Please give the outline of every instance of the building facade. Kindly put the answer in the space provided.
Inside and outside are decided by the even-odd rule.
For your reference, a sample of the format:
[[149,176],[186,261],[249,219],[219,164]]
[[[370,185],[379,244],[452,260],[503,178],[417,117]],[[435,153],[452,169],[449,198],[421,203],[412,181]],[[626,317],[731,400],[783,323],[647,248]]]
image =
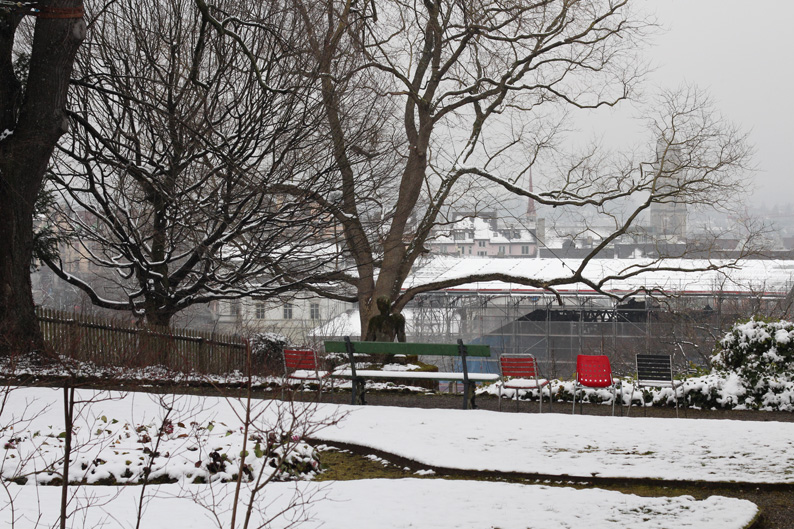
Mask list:
[[461,216],[450,226],[446,226],[436,231],[428,244],[430,251],[438,254],[496,258],[503,257],[526,258],[535,257],[537,250],[536,224],[512,219],[508,220],[497,218],[495,213],[483,213],[478,216]]
[[354,307],[352,303],[312,296],[294,296],[264,300],[260,300],[248,298],[215,302],[213,308],[216,320],[216,328],[218,332],[248,335],[252,333],[274,333],[284,336],[291,345],[313,345],[313,330],[337,318]]

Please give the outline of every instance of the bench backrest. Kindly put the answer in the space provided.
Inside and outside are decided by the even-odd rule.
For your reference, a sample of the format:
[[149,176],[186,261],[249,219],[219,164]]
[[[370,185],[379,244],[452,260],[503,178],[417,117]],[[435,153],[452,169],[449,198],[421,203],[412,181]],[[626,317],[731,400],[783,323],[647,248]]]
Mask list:
[[312,350],[284,350],[284,358],[285,370],[287,373],[291,373],[297,370],[304,370],[317,371],[317,364],[315,352]]
[[[352,341],[356,353],[371,354],[411,355],[424,356],[459,356],[459,346],[455,344],[416,343],[396,342],[382,342]],[[480,357],[491,357],[490,346],[465,344],[467,356]],[[331,353],[347,353],[345,341],[325,341],[325,351]]]
[[538,368],[536,360],[534,356],[529,354],[502,354],[500,358],[500,367],[502,376],[518,378],[528,378],[532,379],[538,377]]
[[671,357],[667,355],[636,354],[637,377],[639,385],[670,385],[672,382],[672,372]]
[[611,386],[613,382],[610,362],[608,356],[604,355],[577,355],[577,380],[581,385],[589,387],[600,388]]

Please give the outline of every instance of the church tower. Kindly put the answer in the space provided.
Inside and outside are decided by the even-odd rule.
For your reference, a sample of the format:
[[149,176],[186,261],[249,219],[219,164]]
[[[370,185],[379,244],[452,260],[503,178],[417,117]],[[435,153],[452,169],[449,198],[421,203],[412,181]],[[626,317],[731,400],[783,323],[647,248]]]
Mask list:
[[[676,202],[675,197],[661,197],[659,202],[654,201],[650,207],[650,226],[652,235],[668,242],[685,242],[687,235],[687,207],[685,203]],[[658,194],[676,193],[676,189],[679,185],[679,180],[682,176],[681,171],[682,159],[680,149],[676,146],[670,145],[661,138],[657,143],[656,156],[657,160],[653,167],[654,174],[657,175],[656,189]]]

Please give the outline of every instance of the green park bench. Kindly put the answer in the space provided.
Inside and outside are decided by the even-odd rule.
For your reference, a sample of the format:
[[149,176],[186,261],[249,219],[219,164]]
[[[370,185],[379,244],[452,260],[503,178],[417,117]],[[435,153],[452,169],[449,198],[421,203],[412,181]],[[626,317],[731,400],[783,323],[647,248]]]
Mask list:
[[[419,343],[352,341],[346,336],[344,341],[324,341],[326,353],[347,353],[351,368],[332,371],[331,377],[349,379],[353,381],[351,400],[351,404],[365,404],[365,380],[372,379],[433,380],[462,382],[464,387],[463,398],[463,409],[476,408],[474,387],[476,382],[495,382],[501,377],[497,374],[481,373],[469,373],[466,361],[466,357],[490,357],[490,347],[486,345],[463,344],[462,339],[456,344],[441,344]],[[356,368],[354,354],[460,357],[462,372],[394,371],[362,370]]]

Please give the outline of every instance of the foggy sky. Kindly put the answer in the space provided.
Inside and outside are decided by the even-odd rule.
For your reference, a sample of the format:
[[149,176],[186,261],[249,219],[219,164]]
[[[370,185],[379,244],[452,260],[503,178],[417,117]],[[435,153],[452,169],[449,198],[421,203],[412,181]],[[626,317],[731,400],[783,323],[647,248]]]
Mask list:
[[652,39],[647,56],[658,67],[649,80],[654,85],[674,88],[685,82],[707,89],[720,112],[749,133],[756,152],[754,160],[759,172],[755,175],[756,192],[750,201],[771,205],[794,201],[794,99],[794,46],[791,27],[794,22],[794,2],[787,0],[760,0],[753,2],[734,0],[642,0],[640,6],[655,14],[657,19],[666,29]]

